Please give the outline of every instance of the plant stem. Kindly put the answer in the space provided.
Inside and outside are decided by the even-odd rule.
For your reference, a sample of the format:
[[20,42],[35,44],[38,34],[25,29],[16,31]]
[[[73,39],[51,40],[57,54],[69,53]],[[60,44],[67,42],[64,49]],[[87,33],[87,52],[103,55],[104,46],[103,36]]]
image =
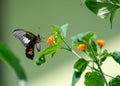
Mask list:
[[112,78],[114,78],[114,77],[104,73],[105,76]]
[[[91,67],[89,64],[88,67],[89,67],[93,70],[100,72],[99,70],[94,67]],[[114,78],[114,77],[104,73],[105,76],[112,78]]]
[[73,50],[72,49],[72,53],[78,57],[79,58],[83,58],[81,57]]
[[109,86],[103,72],[101,67],[99,63],[99,61],[96,56],[90,44],[88,44],[89,47],[92,53],[94,58],[96,61],[95,62],[97,65],[102,76],[106,85],[107,86]]
[[69,51],[72,51],[71,47],[67,44],[65,40],[60,36],[59,36],[61,39],[65,44],[68,48]]
[[96,63],[102,76],[105,82],[106,86],[109,86],[106,79],[100,66],[98,61],[96,61]]
[[76,56],[79,58],[83,58],[81,57],[73,50],[72,49],[66,42],[62,37],[60,37],[61,39],[65,44],[68,48],[62,48],[65,49],[71,52]]

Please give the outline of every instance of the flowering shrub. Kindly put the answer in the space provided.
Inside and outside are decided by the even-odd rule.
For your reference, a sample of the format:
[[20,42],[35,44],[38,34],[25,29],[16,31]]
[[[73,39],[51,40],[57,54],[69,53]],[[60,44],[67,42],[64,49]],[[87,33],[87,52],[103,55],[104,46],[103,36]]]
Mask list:
[[[68,29],[68,24],[66,24],[62,26],[54,25],[52,27],[53,32],[52,33],[48,38],[46,42],[47,42],[48,46],[47,48],[43,50],[38,59],[36,62],[37,65],[40,65],[46,62],[46,57],[50,55],[54,57],[55,53],[62,49],[63,51],[63,49],[73,53],[79,59],[75,62],[74,67],[74,71],[72,79],[72,86],[76,86],[75,85],[80,78],[82,74],[86,69],[88,66],[91,70],[87,71],[85,75],[85,79],[84,84],[87,86],[105,86],[103,85],[110,86],[120,86],[120,75],[114,77],[107,74],[103,72],[101,67],[104,61],[109,57],[113,58],[119,65],[120,63],[120,53],[119,51],[115,52],[108,52],[108,50],[103,48],[105,46],[106,42],[105,40],[97,40],[96,42],[96,37],[94,33],[92,32],[81,33],[76,35],[72,37],[72,47],[67,43],[65,39],[66,35],[67,27]],[[112,23],[114,18],[117,11],[120,7],[120,0],[84,0],[84,2],[87,8],[92,11],[95,15],[101,17],[99,18],[106,19],[108,16],[109,18],[109,19],[111,27],[112,29]],[[27,80],[26,75],[22,67],[18,58],[17,57],[19,56],[15,56],[13,52],[5,45],[1,43],[0,44],[0,59],[7,63],[13,68],[17,75],[20,81],[22,81],[26,82]],[[78,51],[87,54],[87,59],[83,57],[82,57],[73,50],[73,46],[77,48]],[[106,80],[105,76],[107,76],[111,78],[110,82]],[[24,85],[20,83],[20,86],[26,86]],[[61,44],[65,44],[64,46]],[[89,64],[92,63],[93,65]],[[94,66],[95,65],[97,66]]]
[[[53,30],[51,35],[47,40],[47,44],[49,44],[49,46],[45,49],[43,51],[40,55],[36,63],[38,64],[36,65],[41,65],[41,64],[46,62],[46,57],[49,55],[54,56],[57,51],[58,53],[58,50],[63,50],[63,49],[73,53],[78,59],[74,65],[74,70],[75,68],[73,75],[72,82],[72,86],[76,86],[75,85],[80,78],[82,74],[86,69],[88,67],[92,70],[87,72],[86,71],[84,84],[87,86],[105,86],[103,85],[110,86],[119,86],[120,78],[120,76],[113,77],[104,73],[101,67],[104,61],[109,57],[113,58],[116,62],[120,64],[120,52],[109,52],[105,49],[103,47],[105,46],[106,42],[105,40],[96,40],[96,35],[92,32],[81,33],[76,35],[72,37],[71,36],[72,41],[72,45],[76,47],[77,49],[75,50],[77,50],[86,54],[87,54],[88,57],[86,58],[82,57],[73,50],[71,46],[67,43],[65,39],[67,30],[68,28],[68,24],[66,24],[62,26],[54,25],[52,26],[52,30]],[[111,78],[111,80],[109,81],[106,80],[105,76],[107,76]],[[92,63],[93,65],[89,64]],[[64,47],[63,45],[64,43]],[[95,65],[97,66],[94,66]]]

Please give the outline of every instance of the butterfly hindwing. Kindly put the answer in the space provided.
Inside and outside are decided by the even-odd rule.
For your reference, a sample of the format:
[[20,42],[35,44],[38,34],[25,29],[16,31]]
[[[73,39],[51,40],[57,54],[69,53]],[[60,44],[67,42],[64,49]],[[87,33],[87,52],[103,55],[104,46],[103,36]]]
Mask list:
[[26,51],[25,53],[28,58],[33,60],[34,54],[34,47],[28,48],[27,46]]
[[26,55],[28,58],[33,59],[34,55],[34,47],[36,43],[36,39],[38,37],[33,38],[35,39],[32,39],[26,47]]
[[[35,44],[39,44],[41,39],[40,38],[39,34],[38,36],[36,36],[30,32],[26,31],[22,29],[17,29],[13,31],[13,35],[21,41],[26,48],[25,55],[26,53],[26,55],[29,59],[33,59],[34,55],[34,48]],[[39,48],[36,50],[40,51],[40,46],[36,47]]]

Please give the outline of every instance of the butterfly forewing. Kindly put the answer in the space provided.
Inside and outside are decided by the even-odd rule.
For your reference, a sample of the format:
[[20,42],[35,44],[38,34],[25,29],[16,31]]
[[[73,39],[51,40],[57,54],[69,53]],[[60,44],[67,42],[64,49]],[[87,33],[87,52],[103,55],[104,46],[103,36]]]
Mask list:
[[[29,32],[22,29],[17,29],[13,31],[13,35],[17,38],[23,43],[26,48],[26,52],[25,53],[28,58],[33,59],[34,55],[34,48],[35,44],[39,45],[37,44],[40,43],[41,40],[39,35],[37,36],[36,36],[33,34]],[[37,46],[37,50],[41,51],[40,50],[40,46],[38,46]]]
[[13,31],[13,35],[21,41],[24,45],[25,46],[27,46],[31,40],[35,38],[35,35],[29,32],[27,32],[22,29],[17,29]]

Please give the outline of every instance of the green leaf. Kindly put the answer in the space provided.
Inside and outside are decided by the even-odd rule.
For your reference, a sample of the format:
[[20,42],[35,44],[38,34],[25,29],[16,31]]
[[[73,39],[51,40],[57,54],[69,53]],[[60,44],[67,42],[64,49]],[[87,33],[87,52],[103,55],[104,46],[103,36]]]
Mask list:
[[80,40],[84,42],[88,42],[92,39],[95,39],[96,36],[95,35],[93,32],[88,32],[84,33],[80,35],[79,34],[79,39],[82,39]]
[[50,54],[52,54],[59,49],[60,49],[60,46],[50,46],[44,50],[40,55],[40,57],[46,56]]
[[52,58],[56,53],[57,52],[53,52],[51,55]]
[[109,86],[119,86],[120,84],[120,75],[117,76],[111,80],[109,82]]
[[84,43],[78,39],[78,36],[74,36],[70,39],[72,39],[73,45],[78,46],[80,46],[78,45]]
[[91,53],[91,48],[87,46],[87,49],[86,47],[85,52],[91,59],[96,60],[95,56],[94,55],[92,51]]
[[20,80],[26,81],[26,75],[23,68],[20,63],[19,59],[7,48],[7,46],[1,43],[0,44],[0,59],[1,59],[5,62],[9,64],[9,66],[11,66],[15,72],[17,76]]
[[84,33],[81,33],[77,35],[72,37],[73,44],[77,46],[80,44],[85,43],[89,43],[90,40],[95,39],[96,36],[95,35],[93,32],[88,32]]
[[108,15],[110,15],[110,19],[111,27],[112,29],[112,22],[114,17],[114,13],[115,14],[117,9],[120,8],[120,5],[119,0],[86,0],[85,3],[88,8],[89,9],[94,13],[101,18],[105,19],[105,17],[106,19]]
[[86,68],[89,62],[82,58],[80,58],[74,65],[75,70],[82,73]]
[[66,34],[68,28],[68,24],[65,24],[61,26],[56,25],[52,25],[52,30],[54,30],[57,34],[63,38],[67,35]]
[[116,62],[120,64],[120,52],[118,50],[117,52],[113,52],[113,54],[111,55]]
[[[115,0],[112,0],[115,1],[115,2],[111,3],[111,0],[86,0],[85,3],[89,10],[89,9],[98,16],[102,18],[106,18],[109,14],[111,14],[114,10],[118,9],[120,7],[119,4],[116,4],[117,2]],[[115,3],[116,2],[116,3]]]
[[112,22],[114,18],[114,16],[116,12],[117,9],[113,10],[113,11],[110,16],[110,20],[111,28],[112,30]]
[[91,40],[90,42],[90,46],[91,45],[94,52],[96,56],[98,55],[97,50],[97,46],[94,40]]
[[39,58],[40,59],[35,62],[37,63],[35,64],[40,65],[46,62],[46,60],[44,56],[43,56]]
[[[86,54],[88,54],[89,57],[92,58],[93,60],[96,60],[96,58],[94,57],[98,55],[98,53],[97,53],[97,46],[95,42],[93,39],[89,40],[89,42],[88,42],[89,44],[87,44],[87,48],[85,49]],[[93,51],[91,52],[91,51]],[[96,55],[94,56],[94,55]],[[94,54],[93,54],[94,53]]]
[[74,71],[72,79],[72,85],[70,86],[75,86],[75,85],[80,78],[81,74],[81,72]]
[[92,72],[87,72],[85,76],[85,80],[84,84],[87,86],[104,86],[104,80],[102,76],[99,72],[94,71]]
[[111,3],[118,4],[120,3],[120,0],[110,0],[113,2]]
[[61,33],[62,33],[64,37],[66,37],[66,33],[68,28],[68,24],[64,24],[63,26],[62,24],[60,31],[61,29]]
[[83,73],[86,68],[88,64],[88,61],[87,61],[82,58],[78,60],[74,65],[75,70],[73,74],[72,81],[72,86],[76,86],[75,85],[80,78],[81,74]]
[[59,35],[60,33],[60,26],[56,25],[52,25],[52,30],[58,33]]
[[62,42],[61,38],[56,37],[55,40],[55,44],[53,45],[59,46]]
[[40,55],[37,61],[36,62],[37,65],[40,65],[45,62],[45,57],[49,55],[53,56],[54,55],[56,51],[60,49],[60,46],[50,46],[44,50]]
[[110,53],[107,52],[107,50],[103,50],[103,53],[102,51],[99,57],[100,59],[100,65],[102,65],[102,63],[106,60],[108,56],[111,56]]

